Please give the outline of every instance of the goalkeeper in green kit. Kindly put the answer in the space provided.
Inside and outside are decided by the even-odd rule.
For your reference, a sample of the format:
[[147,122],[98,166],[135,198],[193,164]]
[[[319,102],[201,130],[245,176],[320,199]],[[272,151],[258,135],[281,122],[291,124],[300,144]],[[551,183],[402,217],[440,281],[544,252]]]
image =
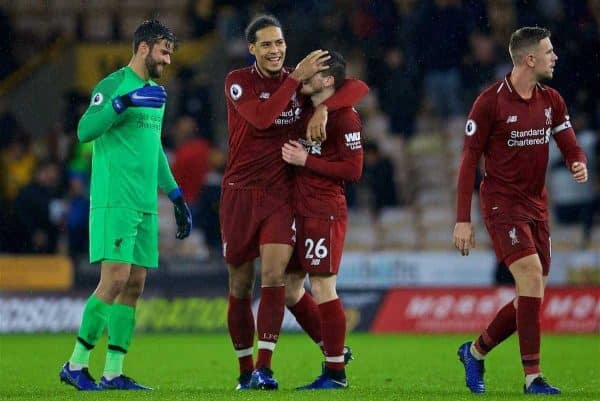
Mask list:
[[[134,33],[133,56],[129,64],[106,77],[94,88],[89,107],[79,122],[78,137],[81,142],[94,141],[93,150],[90,207],[90,263],[101,262],[100,280],[96,289],[86,302],[78,335],[73,353],[59,373],[60,380],[81,390],[151,390],[123,374],[123,361],[130,345],[135,323],[135,307],[144,287],[147,269],[158,267],[158,210],[157,187],[167,194],[173,203],[177,225],[177,238],[182,239],[189,235],[191,228],[191,214],[173,177],[161,144],[161,131],[167,92],[151,79],[161,77],[162,70],[169,64],[176,40],[172,32],[158,21],[150,20],[141,24]],[[103,333],[108,326],[108,349],[103,376],[98,384],[88,372],[90,353]]]

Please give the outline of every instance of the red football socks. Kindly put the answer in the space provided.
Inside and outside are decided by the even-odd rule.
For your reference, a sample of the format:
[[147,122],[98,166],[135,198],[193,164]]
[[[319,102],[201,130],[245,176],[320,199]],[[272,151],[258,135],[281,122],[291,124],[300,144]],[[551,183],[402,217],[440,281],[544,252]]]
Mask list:
[[540,313],[541,307],[541,298],[522,296],[518,296],[517,321],[517,327],[519,338],[520,352],[525,375],[536,374],[540,373],[540,353],[541,331]]
[[321,330],[326,359],[326,366],[329,370],[340,371],[344,370],[344,357],[343,355],[346,329],[345,315],[340,298],[320,304],[318,306],[321,317]]
[[258,355],[256,368],[270,368],[272,354],[279,336],[280,331],[283,320],[285,305],[285,290],[284,286],[279,286],[275,287],[261,287],[261,298],[259,306],[257,319],[258,341]]
[[322,340],[321,329],[321,320],[319,311],[319,307],[309,293],[305,292],[304,294],[296,304],[287,308],[294,316],[301,327],[311,338],[315,343],[320,344]]
[[513,300],[512,300],[501,308],[487,328],[483,331],[475,343],[475,347],[481,355],[485,355],[489,352],[496,346],[509,337],[517,330],[517,322],[516,311]]
[[254,368],[253,361],[253,348],[255,327],[254,320],[251,308],[251,298],[236,298],[230,295],[228,302],[228,327],[231,339],[239,361],[240,373],[242,374],[251,372]]

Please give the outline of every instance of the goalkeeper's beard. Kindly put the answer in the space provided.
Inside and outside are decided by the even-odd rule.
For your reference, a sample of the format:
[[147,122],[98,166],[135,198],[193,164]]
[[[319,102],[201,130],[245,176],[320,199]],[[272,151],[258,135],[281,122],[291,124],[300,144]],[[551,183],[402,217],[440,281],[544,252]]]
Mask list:
[[159,63],[158,63],[152,58],[151,54],[148,54],[145,59],[145,65],[147,70],[150,77],[151,78],[160,78],[162,72],[158,70],[158,67]]

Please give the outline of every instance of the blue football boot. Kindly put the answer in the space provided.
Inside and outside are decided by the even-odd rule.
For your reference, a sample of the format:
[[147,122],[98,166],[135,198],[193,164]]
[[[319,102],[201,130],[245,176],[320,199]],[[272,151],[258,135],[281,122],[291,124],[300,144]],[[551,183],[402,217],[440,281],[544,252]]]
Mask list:
[[547,395],[560,394],[561,390],[549,384],[546,379],[540,376],[535,378],[529,386],[524,386],[524,394],[534,394]]
[[88,368],[84,368],[80,370],[69,370],[69,362],[66,362],[61,369],[59,373],[60,381],[73,386],[78,390],[83,391],[101,391],[102,387],[95,383],[95,379],[89,374]]
[[464,367],[465,371],[465,379],[466,385],[472,393],[485,393],[485,386],[483,378],[485,370],[483,360],[478,360],[471,355],[470,349],[472,342],[466,342],[460,346],[457,352],[458,356]]
[[329,377],[325,372],[318,377],[313,382],[301,387],[297,387],[296,390],[324,390],[347,389],[349,386],[347,380],[337,380]]
[[153,390],[151,387],[145,386],[138,383],[133,379],[121,374],[121,375],[110,380],[107,379],[103,376],[100,381],[100,385],[103,389],[110,390]]
[[239,376],[238,381],[236,388],[237,391],[247,390],[251,389],[250,385],[251,377],[251,373],[244,373]]
[[273,373],[271,369],[267,368],[261,368],[259,369],[255,369],[252,373],[250,383],[250,388],[257,390],[278,390],[278,382],[273,377]]

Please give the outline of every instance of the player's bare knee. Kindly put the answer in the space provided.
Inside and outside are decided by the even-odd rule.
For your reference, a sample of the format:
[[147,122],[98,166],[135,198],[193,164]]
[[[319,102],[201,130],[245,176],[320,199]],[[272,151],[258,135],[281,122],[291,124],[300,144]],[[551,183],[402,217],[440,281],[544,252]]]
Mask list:
[[305,274],[304,272],[300,273],[294,272],[285,274],[285,302],[287,307],[295,305],[301,298],[304,294],[305,290],[304,291]]
[[335,282],[331,276],[310,276],[311,288],[311,292],[317,303],[322,303],[330,301],[337,298],[337,294],[335,286]]
[[123,278],[114,278],[110,280],[101,280],[96,290],[96,293],[101,299],[110,301],[110,302],[114,301],[119,294],[122,293],[126,286],[127,280]]
[[522,276],[519,286],[524,289],[528,289],[533,292],[540,295],[543,291],[543,282],[542,275],[535,272],[529,272]]
[[263,266],[261,273],[261,286],[280,286],[285,284],[285,268],[282,269],[277,267],[270,268],[269,266]]
[[230,295],[236,298],[241,299],[251,298],[253,293],[252,288],[246,287],[230,287]]
[[286,282],[285,287],[285,303],[288,307],[296,305],[301,298],[304,294],[304,289],[301,285],[300,287],[292,285]]
[[231,295],[237,298],[248,298],[252,296],[252,292],[254,285],[254,276],[249,276],[241,274],[236,275],[230,275],[229,280],[229,290]]
[[254,284],[254,280],[241,276],[235,277],[230,277],[229,286],[229,291],[232,296],[239,299],[252,297],[253,288]]
[[144,288],[144,283],[142,282],[128,282],[124,289],[123,293],[125,293],[128,298],[135,299],[139,299],[141,296],[143,292]]
[[230,295],[236,298],[248,298],[252,297],[253,288],[255,279],[253,262],[248,262],[238,266],[228,265],[229,279],[229,291]]
[[542,296],[543,294],[544,282],[541,269],[534,265],[530,265],[518,270],[514,269],[513,275],[515,279],[519,294],[519,295],[530,296]]

